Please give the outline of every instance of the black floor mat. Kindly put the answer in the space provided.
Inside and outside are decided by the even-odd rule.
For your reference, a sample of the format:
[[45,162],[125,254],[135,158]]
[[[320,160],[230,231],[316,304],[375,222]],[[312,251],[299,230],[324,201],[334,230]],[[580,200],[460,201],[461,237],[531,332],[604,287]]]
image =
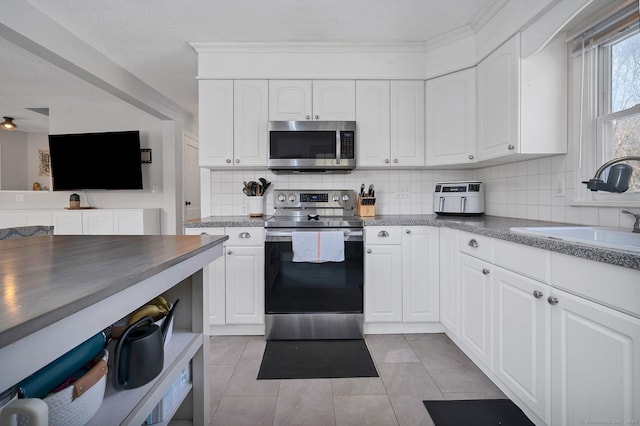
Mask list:
[[423,402],[436,426],[457,426],[461,425],[472,426],[528,426],[533,424],[520,409],[510,399],[486,399],[484,400],[432,400]]
[[293,379],[326,378],[373,377],[378,377],[374,364],[365,343],[362,339],[350,340],[271,340],[267,342],[257,379]]

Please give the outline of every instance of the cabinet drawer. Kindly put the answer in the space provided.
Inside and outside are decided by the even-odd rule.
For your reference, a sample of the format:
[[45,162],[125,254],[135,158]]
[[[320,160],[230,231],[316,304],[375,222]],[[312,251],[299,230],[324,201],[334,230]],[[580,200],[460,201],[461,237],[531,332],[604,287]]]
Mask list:
[[196,227],[192,228],[184,228],[184,235],[199,235],[203,234],[212,235],[225,235],[225,227]]
[[493,247],[494,239],[492,238],[476,234],[460,231],[458,235],[458,247],[459,251],[481,259],[493,262]]
[[227,242],[227,246],[262,246],[264,243],[264,228],[260,227],[227,227],[225,233],[229,236],[229,240]]
[[507,269],[529,277],[546,283],[550,283],[550,252],[548,251],[524,245],[501,240],[493,239],[494,257],[494,263]]
[[381,245],[397,245],[401,244],[402,237],[401,228],[400,226],[371,226],[369,227],[365,227],[365,243],[368,245],[374,244]]

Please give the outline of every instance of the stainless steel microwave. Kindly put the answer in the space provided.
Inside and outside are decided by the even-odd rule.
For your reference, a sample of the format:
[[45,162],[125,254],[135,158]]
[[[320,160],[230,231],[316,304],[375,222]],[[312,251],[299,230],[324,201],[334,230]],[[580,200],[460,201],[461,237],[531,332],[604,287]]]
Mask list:
[[355,147],[356,121],[271,121],[268,126],[269,134],[268,168],[276,173],[283,172],[338,172],[347,173],[356,168]]

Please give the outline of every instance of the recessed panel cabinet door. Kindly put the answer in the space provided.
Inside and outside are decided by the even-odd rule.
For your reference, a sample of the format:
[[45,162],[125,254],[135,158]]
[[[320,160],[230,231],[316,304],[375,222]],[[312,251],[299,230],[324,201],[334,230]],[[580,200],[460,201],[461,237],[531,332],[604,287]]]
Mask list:
[[297,121],[312,120],[312,84],[311,80],[269,80],[269,121]]
[[330,121],[353,121],[356,119],[355,98],[355,80],[313,80],[313,120]]
[[365,322],[402,322],[402,249],[401,245],[372,245],[366,246],[365,271],[364,306]]
[[388,166],[390,162],[390,81],[356,81],[356,112],[357,134],[356,140],[357,148],[356,159],[359,167],[375,167]]
[[402,228],[402,271],[403,322],[439,322],[439,227],[417,226],[406,227]]
[[264,324],[264,247],[251,247],[227,246],[226,251],[226,324]]
[[391,159],[391,165],[403,167],[412,166],[425,166],[425,144],[424,81],[391,81]]
[[234,165],[239,166],[266,166],[267,158],[268,134],[267,130],[268,118],[268,80],[242,80],[234,82]]
[[621,424],[634,424],[640,417],[640,319],[619,312],[556,289],[551,294],[555,303],[551,308],[551,392],[552,410],[551,425],[571,425],[587,423],[591,420],[604,420]]
[[233,167],[234,129],[233,80],[199,80],[199,143],[200,167]]
[[458,235],[456,230],[443,227],[441,227],[439,241],[440,249],[439,253],[440,267],[440,283],[439,294],[440,304],[439,308],[440,314],[440,321],[454,336],[458,336],[458,272],[459,268],[458,263]]

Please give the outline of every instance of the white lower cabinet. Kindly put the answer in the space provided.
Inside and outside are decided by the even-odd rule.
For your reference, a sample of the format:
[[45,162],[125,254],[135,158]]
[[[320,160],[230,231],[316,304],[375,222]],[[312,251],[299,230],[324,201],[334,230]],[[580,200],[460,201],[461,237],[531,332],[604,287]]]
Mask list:
[[82,218],[82,212],[78,211],[51,211],[51,223],[54,227],[54,234],[59,235],[83,235]]
[[493,313],[493,322],[494,354],[493,371],[497,378],[507,385],[538,417],[548,423],[549,413],[548,401],[549,353],[549,338],[548,334],[550,322],[549,313],[551,305],[546,301],[550,294],[550,286],[499,267],[495,266],[491,270],[494,306]]
[[[438,227],[418,226],[373,226],[365,228],[365,296],[364,305],[365,323],[392,323],[401,327],[390,331],[401,332],[403,326],[408,327],[412,324],[438,323],[439,317],[439,267],[438,263],[439,231]],[[406,327],[405,331],[416,331]]]
[[[229,239],[224,243],[224,256],[211,263],[204,271],[205,277],[205,305],[208,309],[207,316],[209,323],[204,325],[209,334],[259,334],[260,330],[252,326],[264,327],[264,229],[259,227],[224,227],[204,228],[185,228],[185,234],[190,235],[206,234],[213,235],[229,235]],[[241,328],[246,325],[250,328]]]
[[458,273],[459,269],[458,262],[458,234],[456,230],[448,228],[440,227],[439,244],[440,248],[439,253],[439,260],[440,264],[439,273],[439,305],[440,321],[446,328],[451,333],[455,336],[459,335],[458,326]]
[[640,319],[553,288],[551,296],[555,304],[551,308],[551,391],[552,408],[551,425],[572,425],[596,422],[615,424],[635,424],[640,418]]

